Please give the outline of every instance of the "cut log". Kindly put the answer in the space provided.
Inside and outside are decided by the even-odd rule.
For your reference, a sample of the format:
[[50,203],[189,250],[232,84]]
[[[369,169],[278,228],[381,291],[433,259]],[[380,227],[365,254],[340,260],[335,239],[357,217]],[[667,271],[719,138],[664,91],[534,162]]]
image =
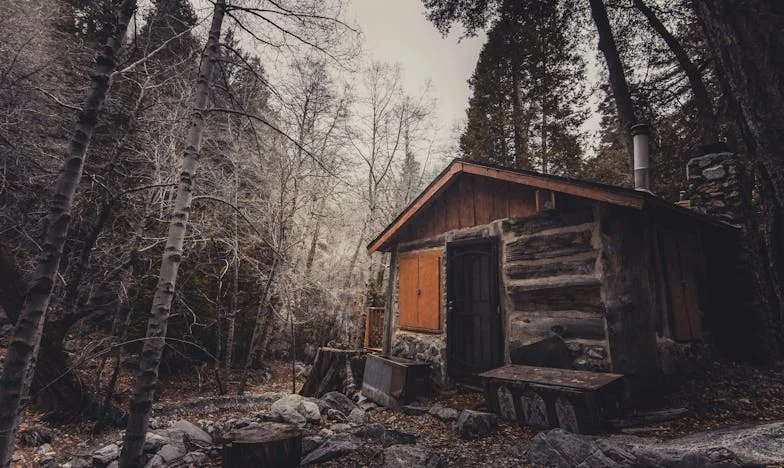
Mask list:
[[361,387],[364,368],[365,350],[345,350],[323,347],[318,350],[311,372],[300,391],[300,395],[317,398],[331,391],[338,391],[342,393],[349,394]]
[[229,434],[223,441],[223,468],[267,467],[271,468],[276,467],[299,467],[301,459],[302,433],[295,425],[268,422],[253,428],[235,431]]

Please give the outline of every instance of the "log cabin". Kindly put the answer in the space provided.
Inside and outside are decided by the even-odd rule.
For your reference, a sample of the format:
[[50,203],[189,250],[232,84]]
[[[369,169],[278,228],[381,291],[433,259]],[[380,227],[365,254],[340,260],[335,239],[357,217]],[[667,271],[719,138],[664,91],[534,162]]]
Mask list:
[[707,335],[726,336],[737,325],[731,250],[738,242],[741,230],[721,219],[666,201],[648,192],[456,159],[368,245],[368,253],[391,252],[384,326],[383,354],[430,363],[432,383],[439,389],[457,382],[475,383],[477,374],[512,362],[516,350],[556,337],[566,346],[570,368],[623,374],[638,379],[656,378],[662,369],[657,344],[663,340],[685,343],[703,340]]

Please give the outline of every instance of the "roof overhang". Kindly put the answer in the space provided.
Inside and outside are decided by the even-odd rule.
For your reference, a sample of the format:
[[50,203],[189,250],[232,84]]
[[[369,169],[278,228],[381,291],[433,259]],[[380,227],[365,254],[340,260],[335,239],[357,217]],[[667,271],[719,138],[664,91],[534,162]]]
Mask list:
[[456,159],[445,168],[395,219],[374,239],[367,246],[368,255],[378,251],[386,251],[392,246],[392,241],[398,232],[408,224],[416,214],[447,188],[461,173],[465,173],[567,194],[627,208],[641,210],[646,206],[646,202],[654,202],[658,205],[666,203],[678,211],[689,212],[690,210],[673,205],[649,193],[626,188],[613,186],[520,170],[508,169]]

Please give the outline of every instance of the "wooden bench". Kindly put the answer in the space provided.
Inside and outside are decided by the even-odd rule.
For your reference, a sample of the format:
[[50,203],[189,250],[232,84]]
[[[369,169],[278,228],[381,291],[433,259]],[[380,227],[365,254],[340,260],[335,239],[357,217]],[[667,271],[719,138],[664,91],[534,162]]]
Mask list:
[[560,427],[571,432],[588,434],[595,433],[606,427],[608,419],[619,416],[622,412],[624,392],[623,375],[616,374],[518,365],[508,365],[479,374],[484,381],[487,398],[491,410],[508,420],[518,420],[521,424],[545,428]]

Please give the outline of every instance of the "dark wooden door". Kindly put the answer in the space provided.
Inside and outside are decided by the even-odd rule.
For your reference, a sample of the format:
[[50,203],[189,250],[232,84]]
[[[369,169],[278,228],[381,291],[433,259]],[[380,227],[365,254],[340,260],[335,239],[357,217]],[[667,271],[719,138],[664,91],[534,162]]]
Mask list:
[[451,243],[447,247],[447,342],[448,368],[450,375],[456,378],[469,378],[481,372],[503,365],[503,340],[501,314],[499,308],[498,259],[496,239],[481,239]]

